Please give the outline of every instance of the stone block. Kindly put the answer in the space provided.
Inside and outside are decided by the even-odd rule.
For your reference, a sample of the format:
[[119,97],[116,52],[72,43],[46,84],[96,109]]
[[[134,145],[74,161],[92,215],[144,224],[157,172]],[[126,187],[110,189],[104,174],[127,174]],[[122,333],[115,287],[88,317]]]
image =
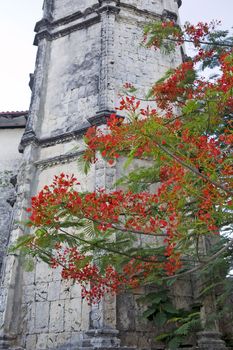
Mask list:
[[34,335],[30,335],[26,336],[26,350],[29,350],[36,349],[37,337],[37,335],[33,334]]
[[59,280],[55,281],[53,281],[48,283],[48,291],[47,289],[48,297],[48,301],[52,301],[59,300],[60,296],[60,291],[61,281]]
[[72,349],[78,346],[82,343],[85,333],[81,331],[71,332],[70,344]]
[[70,343],[71,333],[69,332],[61,332],[63,333],[58,333],[57,336],[57,340],[56,338],[58,348],[63,347],[68,350],[70,347]]
[[197,334],[198,340],[198,349],[201,350],[227,350],[226,344],[225,343],[221,338],[222,334],[216,331],[202,331]]
[[38,261],[36,264],[36,283],[51,282],[52,280],[52,269],[45,263],[41,261]]
[[62,301],[52,301],[51,303],[50,310],[49,329],[50,332],[58,333],[64,331],[64,301],[60,300]]
[[70,287],[70,296],[72,299],[75,298],[81,298],[81,286],[77,283],[73,283]]
[[81,320],[81,329],[84,331],[88,330],[90,325],[90,312],[91,308],[88,304],[84,298],[82,301],[82,306],[81,313],[82,311]]
[[81,326],[82,320],[81,321],[82,313],[82,300],[79,298],[74,298],[76,299],[66,300],[65,303],[65,330],[68,331],[79,331],[81,330]]
[[36,332],[35,327],[36,309],[36,303],[34,302],[32,303],[27,304],[27,325],[26,330],[27,328],[27,334],[35,334]]
[[36,292],[35,295],[36,301],[40,301],[42,302],[47,300],[48,296],[48,283],[44,283],[45,282],[41,283],[37,283],[35,287]]
[[53,281],[60,281],[61,279],[61,272],[62,268],[56,267],[58,268],[52,269],[52,275]]
[[40,334],[38,334],[37,337],[36,350],[43,350],[47,349],[48,338],[48,334],[44,333]]
[[49,332],[48,335],[48,341],[47,343],[48,349],[55,349],[57,346],[57,339],[58,333],[53,333]]
[[59,297],[61,300],[64,299],[70,299],[70,291],[72,283],[72,281],[70,280],[61,280],[60,287],[60,292]]
[[33,272],[24,272],[23,277],[23,284],[26,286],[34,284],[35,278],[35,271],[31,271]]
[[49,315],[50,303],[45,301],[46,302],[36,302],[35,305],[35,333],[45,332],[48,331],[49,321]]
[[127,293],[123,293],[117,296],[117,321],[118,329],[121,330],[134,330],[135,328],[135,311],[134,296],[131,294]]

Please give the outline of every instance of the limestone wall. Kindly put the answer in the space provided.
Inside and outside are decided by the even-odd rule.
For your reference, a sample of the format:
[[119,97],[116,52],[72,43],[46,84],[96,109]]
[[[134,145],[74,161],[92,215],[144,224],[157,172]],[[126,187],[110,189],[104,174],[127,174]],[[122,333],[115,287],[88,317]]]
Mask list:
[[[131,8],[127,8],[121,11],[116,18],[114,47],[115,65],[115,105],[118,105],[119,98],[117,94],[122,90],[122,86],[126,82],[132,83],[138,90],[136,94],[144,98],[149,89],[169,68],[177,66],[181,61],[181,56],[179,50],[176,53],[169,56],[164,54],[158,50],[150,49],[146,48],[143,44],[143,31],[145,24],[152,21],[159,20],[156,16],[162,14],[163,8],[162,3],[157,1],[152,5],[150,0],[151,8],[154,15],[148,14],[143,15]],[[140,2],[131,0],[132,4],[139,3],[136,8],[140,8],[140,3],[143,9],[147,9],[149,5],[147,7],[144,1]]]
[[[21,145],[24,150],[24,162],[19,179],[17,212],[22,220],[26,218],[23,208],[29,204],[29,198],[38,192],[40,188],[52,181],[53,176],[61,172],[74,173],[81,183],[80,190],[93,190],[98,187],[110,188],[116,179],[117,169],[107,166],[101,159],[85,178],[78,168],[77,161],[83,146],[81,140],[84,130],[91,123],[101,123],[100,116],[105,117],[119,104],[119,91],[125,82],[130,82],[136,85],[142,94],[169,68],[178,64],[181,58],[179,52],[174,56],[168,58],[152,50],[147,50],[140,45],[142,38],[143,26],[146,22],[161,18],[166,3],[170,10],[179,11],[176,1],[152,0],[143,1],[127,0],[123,1],[71,0],[54,0],[50,19],[37,24],[37,33],[35,42],[38,46],[38,51],[31,105],[26,130]],[[85,331],[89,328],[119,327],[124,341],[142,348],[149,346],[149,341],[139,343],[141,325],[136,319],[135,298],[131,299],[135,314],[117,316],[117,306],[120,311],[126,299],[115,300],[108,297],[97,307],[90,308],[81,298],[79,286],[62,281],[58,270],[51,270],[44,263],[36,262],[35,271],[28,273],[24,272],[17,257],[9,259],[5,272],[3,300],[1,304],[4,308],[0,322],[5,332],[14,336],[13,343],[29,350],[62,349],[76,349],[81,342]],[[25,233],[25,229],[16,227],[12,235],[12,240]],[[133,316],[136,326],[132,328],[130,316]],[[92,10],[84,11],[92,5],[96,5]],[[127,308],[131,309],[131,304],[127,302]],[[128,336],[135,340],[130,343]],[[75,16],[65,17],[73,13]],[[147,325],[142,329],[147,330]]]
[[[72,160],[72,153],[83,150],[80,142],[70,141],[63,136],[71,132],[89,125],[88,120],[98,112],[107,109],[112,111],[119,102],[119,93],[124,82],[130,82],[139,87],[139,93],[144,94],[157,79],[168,69],[177,65],[181,59],[179,51],[175,56],[168,58],[153,50],[148,50],[141,46],[143,27],[146,22],[157,19],[164,9],[162,1],[150,1],[145,2],[125,1],[125,6],[121,8],[119,12],[101,12],[97,22],[74,31],[67,35],[61,35],[47,44],[45,59],[46,64],[43,69],[44,81],[40,99],[39,119],[35,126],[36,134],[41,140],[46,139],[48,144],[40,148],[34,162],[36,166],[36,175],[33,186],[34,192],[52,180],[52,176],[61,172],[74,173],[82,184],[81,189],[90,191],[98,187],[110,187],[116,178],[115,170],[108,167],[102,162],[98,162],[86,179],[78,170],[77,162]],[[28,349],[40,349],[55,348],[64,344],[68,347],[81,342],[84,331],[90,327],[117,326],[121,332],[123,342],[128,345],[136,345],[139,349],[149,346],[151,337],[154,333],[153,326],[149,331],[147,322],[142,324],[138,317],[139,310],[134,296],[125,298],[121,297],[115,302],[107,297],[98,308],[90,308],[81,300],[79,287],[60,280],[59,271],[51,271],[42,263],[37,263],[35,273],[30,273],[30,279],[24,272],[25,288],[22,292],[24,316],[24,325],[21,331],[25,336],[21,337],[22,344]],[[97,2],[80,2],[76,9],[76,2],[55,1],[55,18],[59,18],[70,11],[82,10]],[[144,14],[136,9],[146,9],[154,12],[154,14]],[[133,309],[133,315],[128,310],[126,316],[122,309],[123,305],[129,310]],[[49,138],[60,135],[62,139],[57,138],[56,144]],[[142,330],[149,333],[142,340]],[[173,8],[177,11],[176,3]],[[130,297],[133,304],[128,301]],[[88,16],[82,19],[86,20]]]
[[58,0],[54,2],[54,7],[53,16],[56,20],[72,14],[78,11],[83,11],[92,6],[96,4],[96,0],[79,0],[74,2],[73,0]]
[[23,129],[0,129],[0,272],[1,270],[2,260],[4,255],[9,236],[9,231],[12,219],[12,212],[16,194],[14,186],[11,182],[11,179],[14,180],[13,177],[17,175],[18,170],[21,157],[18,151],[18,146],[23,133]]
[[[69,343],[69,346],[76,344],[81,341],[83,332],[89,329],[89,318],[90,308],[85,301],[81,297],[81,287],[72,281],[61,281],[60,269],[52,270],[44,263],[37,260],[34,272],[23,272],[23,282],[24,286],[22,296],[22,308],[24,316],[24,323],[21,329],[20,341],[28,350],[35,349],[54,349],[65,344]],[[69,160],[62,164],[55,158],[68,153],[74,153],[78,150],[80,152],[82,148],[82,142],[73,141],[65,144],[60,144],[42,149],[38,157],[36,164],[37,169],[34,181],[35,189],[35,193],[45,185],[52,182],[54,175],[58,175],[62,172],[75,175],[80,183],[78,190],[83,191],[88,189],[93,190],[95,186],[95,172],[94,167],[87,176],[80,172],[78,166],[78,157],[74,155],[74,159]]]
[[98,108],[98,91],[100,64],[100,36],[101,31],[100,22],[94,26],[70,34],[68,38],[65,36],[51,42],[50,55],[47,67],[47,82],[46,89],[43,91],[42,96],[44,102],[43,107],[42,126],[39,134],[44,137],[59,134],[79,128],[83,126],[87,125],[87,118],[93,115]]

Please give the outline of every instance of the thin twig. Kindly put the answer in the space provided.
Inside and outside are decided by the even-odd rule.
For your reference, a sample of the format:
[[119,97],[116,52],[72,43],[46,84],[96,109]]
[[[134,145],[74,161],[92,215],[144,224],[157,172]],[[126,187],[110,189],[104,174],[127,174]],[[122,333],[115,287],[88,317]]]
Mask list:
[[90,246],[95,247],[99,249],[126,257],[132,259],[149,263],[158,264],[158,261],[154,261],[146,259],[133,256],[127,253],[124,253],[108,247],[104,246],[100,244],[89,241],[79,237],[71,234],[64,230],[60,228],[60,231],[73,238],[81,242],[89,245]]
[[207,176],[198,171],[197,169],[186,163],[174,154],[164,147],[156,142],[157,147],[173,159],[177,161],[179,164],[188,169],[194,173],[198,176],[202,178],[216,187],[221,189],[225,192],[231,195],[233,195],[233,191],[228,190],[226,187],[219,183],[213,180],[212,180]]
[[194,268],[191,269],[184,272],[178,273],[172,276],[162,278],[164,279],[162,280],[170,280],[170,279],[182,277],[193,273],[206,267],[207,266],[214,260],[220,256],[229,248],[233,245],[233,238],[230,242],[216,253],[214,254],[204,262]]
[[[231,44],[217,42],[213,42],[203,41],[199,40],[198,43],[201,44],[215,46],[226,47],[233,48],[233,45]],[[170,38],[166,38],[166,40],[174,42],[179,42],[179,40]],[[183,39],[183,41],[189,43],[193,43],[194,45],[194,41],[192,40],[187,39]]]

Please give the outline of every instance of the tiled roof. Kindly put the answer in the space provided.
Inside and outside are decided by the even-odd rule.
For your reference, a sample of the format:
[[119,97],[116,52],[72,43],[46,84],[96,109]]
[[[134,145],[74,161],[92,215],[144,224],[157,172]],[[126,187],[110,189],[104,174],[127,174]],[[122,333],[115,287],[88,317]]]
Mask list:
[[5,112],[0,112],[0,128],[23,128],[25,127],[28,114],[28,111],[7,111]]

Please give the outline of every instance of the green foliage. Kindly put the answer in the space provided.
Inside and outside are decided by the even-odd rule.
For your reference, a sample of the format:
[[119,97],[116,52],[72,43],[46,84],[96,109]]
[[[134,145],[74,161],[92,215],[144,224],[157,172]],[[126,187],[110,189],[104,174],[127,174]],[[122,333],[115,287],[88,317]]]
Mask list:
[[173,52],[175,50],[176,44],[175,42],[171,40],[167,40],[170,36],[171,38],[176,34],[180,34],[181,32],[181,28],[177,25],[173,27],[168,26],[166,27],[161,27],[161,22],[158,21],[147,24],[144,29],[144,35],[148,35],[148,39],[146,42],[146,46],[149,47],[153,46],[155,39],[157,44],[160,48],[164,54],[169,54]]
[[198,308],[194,308],[190,311],[182,309],[176,309],[173,304],[168,288],[162,289],[156,292],[151,292],[139,299],[139,302],[148,305],[147,310],[143,313],[143,317],[156,324],[160,329],[166,327],[166,329],[170,329],[170,331],[165,333],[160,333],[156,338],[156,340],[162,342],[167,345],[169,349],[174,350],[178,348],[185,340],[189,336],[193,334],[197,331],[201,329],[200,312]]
[[[221,318],[230,311],[226,301],[232,293],[232,284],[230,278],[225,278],[232,267],[232,246],[224,252],[224,247],[229,243],[229,239],[214,240],[213,236],[219,228],[226,227],[231,220],[232,211],[227,202],[229,197],[222,196],[225,179],[221,178],[219,169],[230,164],[230,157],[223,157],[231,153],[227,146],[222,147],[222,162],[215,164],[219,159],[218,155],[209,163],[212,153],[219,151],[206,142],[205,146],[209,153],[203,151],[203,139],[219,139],[219,135],[223,136],[225,128],[232,115],[232,108],[223,104],[232,96],[232,90],[226,93],[207,84],[208,88],[197,86],[197,74],[191,67],[190,62],[185,62],[187,69],[170,69],[149,91],[147,98],[152,99],[156,97],[155,89],[169,82],[165,89],[157,90],[162,100],[167,91],[176,91],[174,95],[169,95],[170,106],[164,108],[165,115],[157,116],[157,112],[145,113],[149,118],[140,120],[137,107],[126,110],[128,125],[134,127],[122,138],[118,137],[121,132],[118,127],[113,146],[121,148],[117,155],[126,155],[124,169],[130,172],[116,182],[115,186],[122,186],[135,194],[147,192],[157,198],[150,203],[150,196],[146,196],[145,202],[140,198],[136,205],[122,201],[127,209],[120,207],[120,214],[107,216],[95,215],[91,217],[91,210],[109,210],[93,201],[88,211],[79,211],[79,202],[70,209],[72,189],[58,202],[50,202],[52,220],[42,221],[42,228],[37,228],[37,221],[33,225],[34,233],[20,237],[13,250],[20,250],[26,267],[31,270],[35,256],[50,264],[57,252],[56,247],[62,244],[62,248],[75,248],[86,257],[74,263],[79,270],[93,261],[103,276],[110,264],[120,274],[125,273],[124,267],[133,262],[134,270],[126,277],[130,279],[137,278],[138,285],[158,287],[158,291],[147,294],[140,301],[148,306],[142,316],[161,329],[165,327],[170,331],[159,335],[156,339],[163,342],[171,349],[176,349],[193,333],[200,329],[200,308],[187,310],[175,308],[168,290],[176,280],[176,276],[168,277],[174,273],[181,274],[189,274],[194,272],[198,279],[205,282],[199,297],[202,302],[210,295],[217,296],[217,308],[206,322],[212,323],[216,318],[216,311]],[[173,39],[181,34],[181,28],[173,24],[162,27],[159,21],[145,27],[145,33],[148,37],[147,46],[156,45],[166,53],[174,52],[177,43]],[[210,41],[204,50],[217,46],[218,50],[214,59],[204,61],[202,69],[215,67],[219,62],[219,56],[222,52],[221,42],[233,43],[227,32],[214,32],[206,39]],[[104,148],[113,152],[110,138],[98,149],[88,148],[93,162],[94,151],[102,152]],[[80,157],[79,164],[86,174],[90,169],[91,163],[89,157]],[[138,156],[140,169],[130,170],[130,166]],[[130,226],[128,218],[139,217],[138,223]],[[147,232],[147,225],[150,220],[159,222]],[[212,234],[210,246],[205,247],[210,230]],[[137,90],[132,86],[126,90],[132,94]],[[43,202],[39,207],[44,213],[47,209]],[[154,266],[145,273],[148,262]],[[173,271],[171,264],[177,263],[176,259],[180,262]],[[224,106],[219,113],[219,98]],[[131,207],[138,206],[140,210],[131,212]],[[204,90],[204,95],[192,93],[200,90]],[[124,140],[129,138],[131,144],[124,145]],[[95,137],[95,128],[90,135],[90,139]],[[197,265],[201,272],[191,269]],[[158,187],[165,184],[164,192]],[[112,203],[108,198],[107,204],[110,208]],[[81,204],[82,194],[77,193]],[[108,154],[105,161],[112,159]],[[56,206],[56,219],[53,210]],[[83,140],[88,142],[88,136]],[[67,206],[67,196],[70,201]],[[143,240],[142,235],[148,236]],[[101,221],[104,216],[106,222]],[[142,201],[143,208],[139,207]],[[166,231],[167,225],[171,228]],[[130,288],[130,284],[124,288]],[[220,287],[221,293],[217,293]],[[197,146],[196,140],[200,142]]]
[[[210,33],[208,37],[208,42],[211,43],[207,45],[203,45],[205,50],[209,50],[211,49],[216,51],[214,52],[216,52],[214,56],[210,58],[205,58],[202,65],[201,64],[201,69],[203,70],[207,68],[213,69],[219,66],[219,58],[224,52],[225,54],[227,50],[228,51],[230,52],[233,45],[233,36],[229,35],[229,31],[227,30],[217,30],[215,31]],[[225,45],[230,45],[227,47],[223,45]]]

